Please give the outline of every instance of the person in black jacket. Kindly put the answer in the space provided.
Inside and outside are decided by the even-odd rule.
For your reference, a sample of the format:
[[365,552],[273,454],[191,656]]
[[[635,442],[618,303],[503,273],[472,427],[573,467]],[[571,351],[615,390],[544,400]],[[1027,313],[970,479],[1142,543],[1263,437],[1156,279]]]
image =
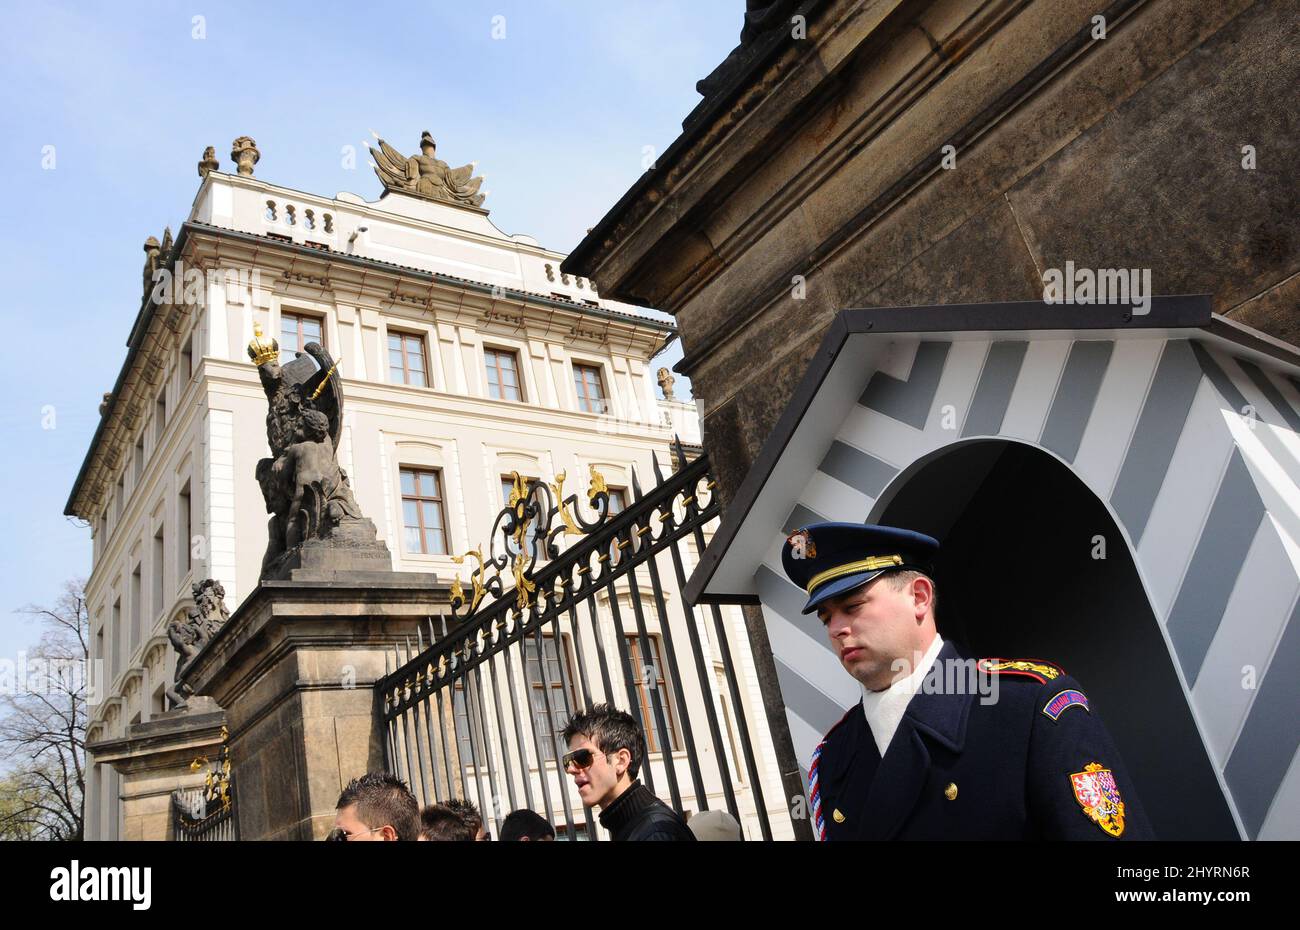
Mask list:
[[645,740],[639,727],[631,715],[604,704],[597,705],[573,715],[562,734],[570,750],[562,759],[564,770],[571,775],[584,807],[600,809],[599,821],[611,834],[614,841],[694,841],[695,837],[678,814],[652,794],[636,777],[645,755]]

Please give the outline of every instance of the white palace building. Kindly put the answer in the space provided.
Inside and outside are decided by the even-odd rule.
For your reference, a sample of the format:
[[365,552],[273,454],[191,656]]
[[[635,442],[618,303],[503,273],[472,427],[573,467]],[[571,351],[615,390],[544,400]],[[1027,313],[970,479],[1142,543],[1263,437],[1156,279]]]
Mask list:
[[[87,520],[93,531],[93,568],[87,589],[98,697],[88,716],[87,839],[162,839],[170,837],[168,806],[173,790],[203,783],[202,773],[175,775],[178,763],[217,751],[219,726],[178,739],[164,726],[177,657],[166,635],[167,623],[192,606],[191,584],[207,578],[219,580],[232,613],[258,585],[269,520],[254,470],[267,453],[266,398],[246,349],[256,330],[276,339],[285,360],[309,342],[319,342],[338,361],[347,403],[338,457],[361,508],[388,546],[395,570],[437,574],[440,585],[469,572],[452,558],[486,543],[511,473],[552,482],[563,471],[572,490],[583,492],[593,467],[606,479],[614,510],[630,498],[633,465],[643,485],[652,473],[652,455],[669,471],[675,434],[690,452],[701,444],[695,405],[672,396],[671,378],[652,361],[675,336],[673,324],[597,296],[592,282],[560,272],[564,257],[525,235],[506,235],[491,222],[479,196],[457,203],[389,189],[374,203],[345,192],[331,198],[279,187],[252,175],[258,152],[249,138],[235,144],[238,173],[221,172],[209,149],[200,165],[201,184],[174,241],[146,242],[145,293],[127,339],[128,351],[68,501],[65,513]],[[748,720],[765,715],[738,609],[727,607],[734,658]],[[755,726],[755,748],[768,809],[787,813],[767,727]],[[712,697],[728,731],[732,772],[741,772],[728,690],[719,688]],[[148,762],[157,741],[167,742],[167,764]],[[150,280],[174,286],[161,300],[151,299]],[[754,835],[753,818],[741,817],[747,835]],[[752,798],[739,775],[737,795]]]

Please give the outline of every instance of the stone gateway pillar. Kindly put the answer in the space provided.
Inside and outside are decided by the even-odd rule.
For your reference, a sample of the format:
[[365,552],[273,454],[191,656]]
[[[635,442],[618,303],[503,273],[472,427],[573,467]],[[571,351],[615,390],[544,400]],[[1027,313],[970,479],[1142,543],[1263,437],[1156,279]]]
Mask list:
[[321,840],[332,828],[337,798],[343,786],[356,775],[383,768],[383,728],[373,689],[394,649],[416,641],[416,628],[447,605],[446,586],[425,574],[388,572],[381,581],[368,571],[363,579],[337,573],[334,580],[263,581],[187,668],[186,679],[197,694],[213,697],[226,711],[240,839]]
[[215,700],[225,711],[240,839],[321,839],[332,829],[337,798],[343,786],[354,777],[384,768],[382,719],[373,688],[397,648],[404,661],[422,623],[448,606],[448,588],[430,573],[393,572],[389,550],[356,504],[348,477],[337,462],[344,399],[335,361],[319,344],[310,343],[292,361],[279,365],[279,346],[256,330],[248,349],[268,398],[267,436],[272,456],[258,462],[256,473],[269,512],[268,539],[259,585],[228,619],[205,631],[179,675],[178,687]]

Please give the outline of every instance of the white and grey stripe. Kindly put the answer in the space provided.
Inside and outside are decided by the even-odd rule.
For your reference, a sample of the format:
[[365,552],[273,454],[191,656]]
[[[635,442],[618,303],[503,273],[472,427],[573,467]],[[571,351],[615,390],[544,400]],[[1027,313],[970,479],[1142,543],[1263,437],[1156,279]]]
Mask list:
[[[1300,441],[1265,430],[1252,438],[1235,435],[1232,416],[1252,407],[1262,421],[1300,430],[1300,385],[1248,359],[1223,357],[1200,343],[1154,336],[1114,339],[1006,338],[983,342],[918,341],[908,378],[872,371],[857,405],[840,427],[781,530],[782,535],[821,519],[863,520],[899,474],[917,459],[960,438],[999,437],[1029,442],[1076,466],[1074,471],[1113,510],[1131,545],[1186,686],[1188,701],[1219,749],[1211,753],[1249,837],[1276,831],[1279,818],[1298,816],[1289,809],[1273,810],[1274,799],[1300,768],[1300,630],[1295,603],[1234,593],[1238,578],[1258,578],[1261,567],[1284,565],[1291,574],[1278,583],[1300,587],[1299,545],[1252,545],[1267,530],[1294,541],[1295,512],[1277,514],[1275,500],[1300,500]],[[828,646],[810,653],[804,641],[824,642],[819,624],[801,621],[802,592],[785,581],[778,557],[770,554],[755,578],[767,619],[783,629],[772,641],[781,676],[792,682],[785,696],[793,730],[807,734],[832,715],[826,701],[857,700],[852,688],[837,696],[832,681],[847,680]],[[1225,711],[1219,697],[1234,678],[1209,663],[1228,658],[1245,622],[1277,630],[1277,647],[1257,689],[1245,699],[1234,693]],[[946,428],[939,413],[947,403],[963,411],[959,429]],[[1260,493],[1262,472],[1287,487]],[[808,758],[816,740],[795,738],[799,756]],[[1246,603],[1272,612],[1263,618],[1240,605]]]

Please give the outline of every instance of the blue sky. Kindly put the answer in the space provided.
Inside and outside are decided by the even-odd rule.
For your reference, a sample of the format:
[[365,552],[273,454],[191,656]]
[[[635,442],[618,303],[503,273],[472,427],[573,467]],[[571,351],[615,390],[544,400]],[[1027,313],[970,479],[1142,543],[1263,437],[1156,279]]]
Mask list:
[[[126,352],[125,341],[139,301],[144,238],[180,226],[199,184],[195,166],[205,145],[214,145],[226,171],[231,140],[247,133],[263,153],[255,174],[273,183],[323,194],[351,191],[373,201],[381,190],[361,148],[373,129],[406,151],[426,128],[439,140],[439,156],[456,166],[475,159],[486,181],[491,219],[507,233],[528,233],[550,248],[568,252],[642,172],[646,145],[661,153],[680,132],[680,121],[700,99],[694,87],[737,43],[744,5],[740,0],[553,0],[368,3],[14,3],[4,0],[0,49],[0,160],[5,220],[0,226],[0,269],[10,290],[0,302],[6,337],[0,341],[0,460],[6,524],[0,534],[0,656],[10,656],[36,640],[36,628],[11,612],[27,603],[52,604],[64,579],[90,571],[90,533],[61,514],[98,419],[99,399],[112,386]],[[359,149],[354,171],[341,166],[344,145]],[[493,17],[504,17],[505,38],[493,39]],[[194,16],[203,16],[204,38],[195,38]]]

